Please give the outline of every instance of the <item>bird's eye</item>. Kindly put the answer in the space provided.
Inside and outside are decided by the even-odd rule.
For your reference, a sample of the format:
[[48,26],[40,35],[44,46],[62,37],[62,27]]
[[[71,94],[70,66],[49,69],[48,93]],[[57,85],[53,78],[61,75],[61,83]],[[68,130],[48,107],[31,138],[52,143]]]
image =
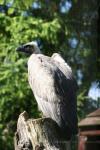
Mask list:
[[31,45],[26,45],[25,47],[26,51],[30,51],[31,49]]
[[28,49],[30,48],[30,45],[26,45],[25,48]]

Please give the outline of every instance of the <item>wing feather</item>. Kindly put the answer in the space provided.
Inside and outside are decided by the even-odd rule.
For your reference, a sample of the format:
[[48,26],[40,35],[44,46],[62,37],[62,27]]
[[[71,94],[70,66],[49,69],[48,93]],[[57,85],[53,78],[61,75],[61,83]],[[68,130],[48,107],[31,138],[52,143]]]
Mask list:
[[70,80],[65,77],[66,76],[62,74],[62,71],[61,73],[59,69],[57,73],[56,71],[55,78],[55,90],[56,88],[60,90],[58,91],[57,89],[57,96],[58,94],[60,98],[58,99],[62,100],[60,102],[60,108],[61,122],[62,124],[60,125],[64,128],[66,128],[66,126],[69,127],[70,131],[73,133],[77,133],[77,120],[78,122],[77,117],[77,106],[76,93],[73,87],[73,81],[71,84],[71,80]]
[[56,66],[58,66],[58,68],[62,71],[60,72],[64,72],[63,73],[66,77],[66,78],[71,80],[72,83],[73,81],[73,85],[75,92],[77,91],[78,87],[76,80],[74,78],[73,73],[71,68],[65,61],[61,56],[60,54],[56,53],[54,53],[51,58],[52,58]]

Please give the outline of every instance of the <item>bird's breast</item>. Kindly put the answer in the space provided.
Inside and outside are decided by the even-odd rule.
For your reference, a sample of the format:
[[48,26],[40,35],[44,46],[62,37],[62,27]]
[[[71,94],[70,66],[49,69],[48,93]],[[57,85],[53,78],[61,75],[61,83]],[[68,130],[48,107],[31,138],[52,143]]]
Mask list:
[[31,57],[31,59],[29,59],[28,64],[28,77],[29,83],[33,92],[36,98],[36,95],[38,95],[38,97],[41,97],[42,94],[42,99],[44,99],[46,101],[50,100],[48,101],[52,102],[51,101],[55,104],[58,98],[55,91],[55,73],[57,68],[54,65],[50,60],[50,59],[46,57],[42,57],[42,63],[39,57],[38,55],[38,58]]
[[[40,55],[33,55],[29,58],[28,65],[28,75],[29,83],[34,93],[35,90],[36,92],[36,88],[39,89],[40,89],[45,92],[46,90],[46,88],[50,88],[50,87],[54,88],[54,78],[55,68],[51,62],[50,61],[48,57],[43,57]],[[52,91],[54,90],[53,88]]]

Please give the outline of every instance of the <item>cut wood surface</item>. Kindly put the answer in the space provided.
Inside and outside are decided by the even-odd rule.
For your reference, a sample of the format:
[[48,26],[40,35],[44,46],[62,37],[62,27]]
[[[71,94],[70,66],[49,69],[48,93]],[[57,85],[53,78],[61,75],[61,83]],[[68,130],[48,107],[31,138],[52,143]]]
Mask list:
[[[29,120],[27,112],[24,111],[24,112],[20,114],[17,124],[17,130],[15,134],[14,141],[15,146],[15,150],[67,150],[65,149],[69,150],[70,149],[66,147],[66,142],[61,140],[60,130],[58,126],[52,119],[48,118],[30,119]],[[67,145],[69,146],[69,141]]]

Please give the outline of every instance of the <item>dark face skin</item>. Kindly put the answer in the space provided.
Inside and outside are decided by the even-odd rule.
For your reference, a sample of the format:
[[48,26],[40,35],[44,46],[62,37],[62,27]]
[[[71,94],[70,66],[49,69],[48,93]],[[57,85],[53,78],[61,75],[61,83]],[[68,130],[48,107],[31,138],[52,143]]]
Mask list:
[[21,45],[23,46],[19,46],[17,49],[17,51],[23,52],[28,54],[31,55],[34,51],[34,45]]

